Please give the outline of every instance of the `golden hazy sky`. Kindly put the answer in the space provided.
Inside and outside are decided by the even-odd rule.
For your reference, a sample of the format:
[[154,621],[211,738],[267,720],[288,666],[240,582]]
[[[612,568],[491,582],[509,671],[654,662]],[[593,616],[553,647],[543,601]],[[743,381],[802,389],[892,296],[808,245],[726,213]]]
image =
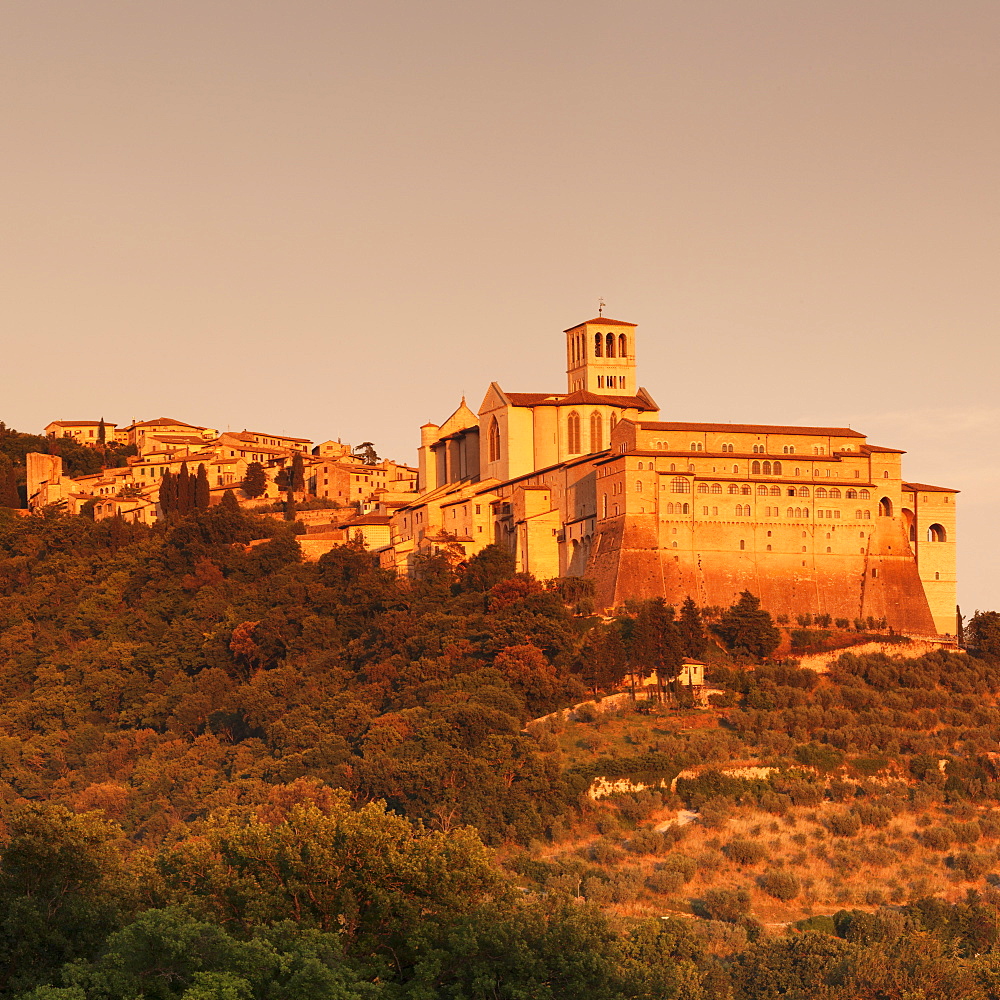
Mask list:
[[0,3],[2,359],[0,363],[0,420],[35,432],[52,418],[173,416],[198,423],[376,442],[383,454],[413,460],[419,423],[446,417],[464,391],[476,407],[491,379],[515,390],[560,390],[565,383],[562,329],[593,315],[602,295],[612,316],[638,322],[640,380],[661,404],[664,419],[849,424],[879,443],[904,448],[907,478],[959,487],[962,608],[1000,607],[997,444],[1000,293],[1000,4],[995,0],[700,0],[641,2],[394,2],[151,0],[4,0]]

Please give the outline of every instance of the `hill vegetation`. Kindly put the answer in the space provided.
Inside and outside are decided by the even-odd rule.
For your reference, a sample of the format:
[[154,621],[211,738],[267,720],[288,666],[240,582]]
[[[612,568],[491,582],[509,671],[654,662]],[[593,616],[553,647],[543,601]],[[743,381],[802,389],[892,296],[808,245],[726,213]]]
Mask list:
[[[521,575],[492,547],[457,571],[445,555],[424,560],[411,584],[386,573],[362,547],[347,545],[305,564],[289,526],[226,502],[152,528],[81,518],[0,516],[0,996],[53,1000],[94,998],[627,997],[1000,997],[1000,894],[991,881],[1000,856],[998,663],[988,647],[992,618],[977,618],[980,653],[941,652],[913,659],[843,655],[824,676],[784,663],[760,664],[784,639],[752,594],[718,613],[637,603],[609,621],[592,616],[580,581],[556,581],[549,589]],[[684,655],[707,659],[714,706],[700,710],[673,678]],[[655,680],[649,703],[604,694],[621,685],[629,666]],[[590,794],[596,777],[629,782],[603,799]]]

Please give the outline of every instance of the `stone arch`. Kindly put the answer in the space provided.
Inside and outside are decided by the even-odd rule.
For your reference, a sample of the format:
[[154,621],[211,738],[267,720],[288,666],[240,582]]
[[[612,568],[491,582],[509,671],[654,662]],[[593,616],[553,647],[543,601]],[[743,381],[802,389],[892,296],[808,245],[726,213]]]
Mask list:
[[879,512],[880,516],[893,516],[893,505],[891,500],[887,497],[883,496],[879,502]]
[[930,542],[943,542],[947,541],[947,536],[946,529],[939,523],[934,523],[929,526],[927,530],[927,540]]

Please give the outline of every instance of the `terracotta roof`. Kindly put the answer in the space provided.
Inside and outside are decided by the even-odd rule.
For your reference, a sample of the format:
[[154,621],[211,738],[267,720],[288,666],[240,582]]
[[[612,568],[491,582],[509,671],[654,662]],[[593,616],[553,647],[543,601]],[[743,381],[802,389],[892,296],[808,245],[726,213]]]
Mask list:
[[[648,423],[644,422],[639,425],[644,430],[663,430],[746,433],[826,436],[864,438],[866,435],[848,428],[741,424],[719,423],[663,422]],[[802,458],[807,456],[797,456]]]
[[600,316],[576,325],[563,331],[567,333],[587,325],[598,325],[619,326],[636,327],[637,324],[625,321],[618,320],[607,317]]
[[631,396],[605,395],[582,390],[567,394],[523,393],[504,393],[513,405],[529,407],[538,406],[605,405],[628,409],[649,410],[658,408],[649,400],[640,395]]
[[[101,420],[73,421],[56,420],[51,422],[46,426],[99,426]],[[106,428],[113,428],[117,426],[115,423],[105,421]]]
[[903,482],[901,487],[905,490],[916,492],[930,492],[957,493],[962,491],[954,489],[926,484],[917,483]]
[[207,429],[196,425],[191,425],[185,422],[165,417],[161,417],[153,420],[137,422],[130,426],[135,427],[168,426],[172,425],[202,430]]
[[339,527],[344,528],[355,526],[373,525],[380,526],[380,525],[387,526],[391,524],[392,518],[388,516],[368,514],[353,518],[340,524]]
[[281,440],[290,441],[309,444],[313,443],[311,439],[298,438],[287,435],[261,432],[255,432],[244,429],[242,434],[247,435],[255,435],[261,437],[268,437]]
[[903,450],[879,446],[867,444],[863,444],[860,451],[864,454],[879,453],[902,454],[906,454]]

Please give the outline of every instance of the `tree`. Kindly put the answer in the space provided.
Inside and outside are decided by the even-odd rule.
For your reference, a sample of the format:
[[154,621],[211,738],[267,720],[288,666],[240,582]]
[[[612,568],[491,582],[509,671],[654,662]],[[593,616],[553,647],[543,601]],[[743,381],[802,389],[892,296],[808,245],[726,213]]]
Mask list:
[[461,576],[461,586],[464,591],[486,593],[499,582],[512,578],[516,572],[516,565],[513,553],[496,543],[488,545],[469,559],[465,566]]
[[679,620],[677,624],[682,650],[685,656],[699,661],[704,655],[707,642],[707,638],[699,611],[692,598],[688,596],[682,604]]
[[206,468],[204,463],[199,464],[195,485],[195,499],[194,508],[198,510],[206,510],[210,505],[210,488]]
[[992,611],[981,612],[977,610],[965,629],[967,644],[980,652],[990,656],[1000,656],[1000,612]]
[[731,651],[759,658],[765,658],[771,655],[781,642],[781,631],[775,626],[769,613],[761,609],[759,598],[748,591],[744,591],[737,602],[722,614],[718,623],[714,627],[714,631],[720,636]]
[[168,517],[178,511],[178,484],[177,477],[167,469],[159,480],[159,503],[164,516]]
[[98,429],[98,441],[103,445],[106,443],[106,426],[104,418],[102,416],[99,422]]
[[365,441],[355,447],[352,453],[355,456],[360,458],[365,465],[375,465],[381,460],[375,449],[373,443],[369,441]]
[[182,462],[179,474],[176,480],[176,487],[177,499],[176,508],[177,512],[183,515],[189,512],[192,508],[191,483],[191,479],[186,462]]
[[256,460],[247,465],[245,477],[241,484],[240,488],[247,498],[253,499],[262,495],[266,492],[267,484],[267,478],[263,465]]
[[0,453],[0,507],[21,508],[21,502],[17,487],[16,475],[10,458],[5,454]]
[[636,617],[632,635],[632,654],[633,662],[644,677],[654,672],[657,678],[659,697],[663,697],[665,685],[679,675],[683,659],[680,634],[674,619],[673,609],[668,607],[662,598],[655,598],[644,603]]
[[304,462],[303,457],[301,453],[295,452],[292,459],[289,487],[294,492],[301,492],[305,491]]
[[283,514],[284,520],[289,521],[294,521],[296,516],[296,505],[293,491],[290,486],[287,491]]

